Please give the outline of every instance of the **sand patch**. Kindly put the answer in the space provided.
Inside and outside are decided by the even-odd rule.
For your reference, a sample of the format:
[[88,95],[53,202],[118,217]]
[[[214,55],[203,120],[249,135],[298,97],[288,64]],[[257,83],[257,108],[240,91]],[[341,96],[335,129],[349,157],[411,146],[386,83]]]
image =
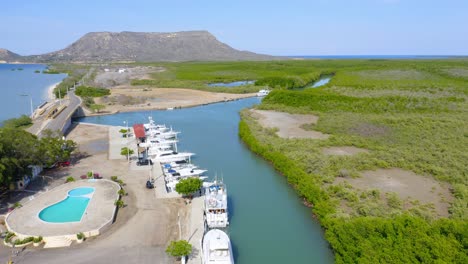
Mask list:
[[334,182],[339,183],[345,181],[347,182],[357,189],[378,189],[384,192],[394,192],[398,195],[400,199],[404,200],[408,199],[413,200],[417,200],[422,204],[433,204],[436,213],[442,217],[448,217],[448,212],[449,202],[453,200],[452,194],[450,192],[448,186],[435,180],[435,179],[418,175],[412,172],[396,168],[390,169],[380,169],[373,171],[363,171],[360,178],[351,179],[337,178]]
[[284,138],[301,138],[322,139],[326,139],[330,136],[317,131],[305,130],[301,127],[305,124],[316,124],[318,120],[318,117],[313,115],[289,114],[289,113],[271,111],[251,109],[252,116],[258,120],[262,126],[270,128],[278,128],[277,136]]
[[349,156],[354,155],[360,153],[369,153],[369,151],[365,149],[355,147],[351,146],[343,146],[341,147],[333,147],[325,148],[321,151],[326,155],[332,155],[345,156]]
[[155,109],[164,109],[171,108],[188,107],[219,102],[235,100],[244,98],[257,96],[255,93],[245,94],[239,94],[217,93],[190,89],[176,88],[152,88],[144,86],[141,86],[129,88],[128,86],[120,86],[111,89],[111,95],[109,96],[95,99],[96,103],[105,105],[105,112],[130,111],[137,111]]
[[[108,68],[106,72],[104,69],[100,69],[97,74],[93,82],[95,86],[109,88],[120,85],[127,84],[129,85],[132,79],[151,79],[150,73],[162,72],[166,69],[162,67],[141,66],[133,67],[128,67],[122,66],[120,67],[116,67]],[[123,69],[126,71],[118,73],[119,69]]]

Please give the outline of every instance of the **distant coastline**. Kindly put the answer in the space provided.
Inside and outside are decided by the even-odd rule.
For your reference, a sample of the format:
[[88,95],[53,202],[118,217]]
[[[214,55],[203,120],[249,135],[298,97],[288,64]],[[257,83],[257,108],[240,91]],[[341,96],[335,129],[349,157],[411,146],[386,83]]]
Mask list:
[[440,59],[463,58],[468,58],[468,55],[290,55],[286,56],[282,56],[285,58],[308,59]]

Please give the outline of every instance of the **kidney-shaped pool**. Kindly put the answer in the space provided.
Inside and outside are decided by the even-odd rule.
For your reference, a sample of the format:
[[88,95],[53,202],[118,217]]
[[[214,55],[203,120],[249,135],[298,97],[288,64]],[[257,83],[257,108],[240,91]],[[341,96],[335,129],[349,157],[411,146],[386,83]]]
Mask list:
[[39,216],[40,219],[46,222],[55,223],[59,223],[80,222],[85,212],[89,202],[95,189],[91,187],[79,187],[69,191],[67,198],[59,202],[49,206],[40,211]]

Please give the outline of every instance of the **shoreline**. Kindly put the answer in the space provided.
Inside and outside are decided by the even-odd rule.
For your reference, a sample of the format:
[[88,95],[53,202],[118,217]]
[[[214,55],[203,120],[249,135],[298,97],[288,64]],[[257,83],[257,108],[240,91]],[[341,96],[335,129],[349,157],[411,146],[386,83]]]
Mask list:
[[54,90],[62,81],[55,83],[47,87],[47,101],[54,101],[56,99],[55,96],[54,92],[53,92]]
[[[82,117],[91,116],[97,116],[114,114],[124,112],[150,111],[155,110],[171,110],[194,107],[216,103],[232,101],[247,98],[257,97],[257,93],[235,94],[211,92],[182,88],[174,88],[168,89],[158,88],[147,91],[131,88],[125,88],[123,89],[111,89],[110,99],[115,98],[118,99],[109,102],[109,97],[104,101],[100,98],[96,98],[95,103],[105,105],[104,109],[98,113],[91,112],[90,109],[83,108],[84,111],[80,113]],[[121,97],[140,98],[144,98],[145,101],[135,104],[127,104],[128,102],[124,101],[118,102],[117,100]]]
[[246,96],[242,97],[224,100],[220,100],[204,103],[197,103],[180,106],[174,107],[173,106],[171,110],[166,107],[160,107],[156,106],[152,107],[147,106],[140,108],[142,109],[135,108],[123,107],[123,108],[116,111],[114,111],[106,112],[106,111],[98,113],[90,113],[88,109],[82,112],[85,114],[76,118],[86,117],[97,116],[111,115],[121,113],[133,112],[144,111],[150,111],[154,110],[159,111],[164,111],[162,110],[170,111],[180,109],[196,107],[214,104],[218,103],[222,103],[234,101],[251,98],[257,97],[257,95],[255,94],[246,94]]

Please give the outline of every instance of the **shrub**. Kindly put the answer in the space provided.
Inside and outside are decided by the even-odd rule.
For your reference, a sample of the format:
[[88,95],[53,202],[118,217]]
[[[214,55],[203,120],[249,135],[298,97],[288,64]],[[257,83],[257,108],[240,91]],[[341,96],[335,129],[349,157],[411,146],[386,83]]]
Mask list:
[[85,238],[85,235],[81,232],[76,235],[78,240],[81,240]]
[[120,189],[118,192],[118,193],[120,196],[124,196],[128,194],[127,193],[124,189]]
[[119,208],[123,208],[125,205],[125,203],[121,200],[116,200],[114,204],[116,206]]
[[11,237],[12,239],[16,234],[13,232],[7,232],[4,239],[5,241],[5,242],[9,243],[11,241]]
[[78,86],[75,91],[76,95],[83,97],[100,97],[108,95],[110,95],[110,90],[105,88],[100,88],[84,86]]
[[13,244],[16,245],[20,245],[25,244],[31,242],[33,242],[34,238],[35,237],[27,237],[27,238],[20,240],[22,239],[19,239],[15,240]]
[[34,243],[38,243],[42,241],[43,239],[43,237],[41,236],[37,237],[36,236],[33,240]]
[[134,152],[133,150],[127,147],[123,147],[121,150],[121,155],[127,157],[128,155],[132,155]]
[[91,171],[87,172],[87,176],[88,178],[92,178],[93,177],[93,173],[94,172]]
[[70,176],[66,178],[66,183],[73,182],[75,181],[74,177]]
[[171,242],[167,248],[166,251],[170,256],[177,257],[187,256],[191,254],[192,250],[192,245],[185,240],[181,240],[177,241],[171,241]]
[[118,177],[116,176],[111,176],[111,180],[115,182],[118,182]]
[[19,202],[15,202],[13,206],[13,208],[21,208],[22,206],[23,205]]

